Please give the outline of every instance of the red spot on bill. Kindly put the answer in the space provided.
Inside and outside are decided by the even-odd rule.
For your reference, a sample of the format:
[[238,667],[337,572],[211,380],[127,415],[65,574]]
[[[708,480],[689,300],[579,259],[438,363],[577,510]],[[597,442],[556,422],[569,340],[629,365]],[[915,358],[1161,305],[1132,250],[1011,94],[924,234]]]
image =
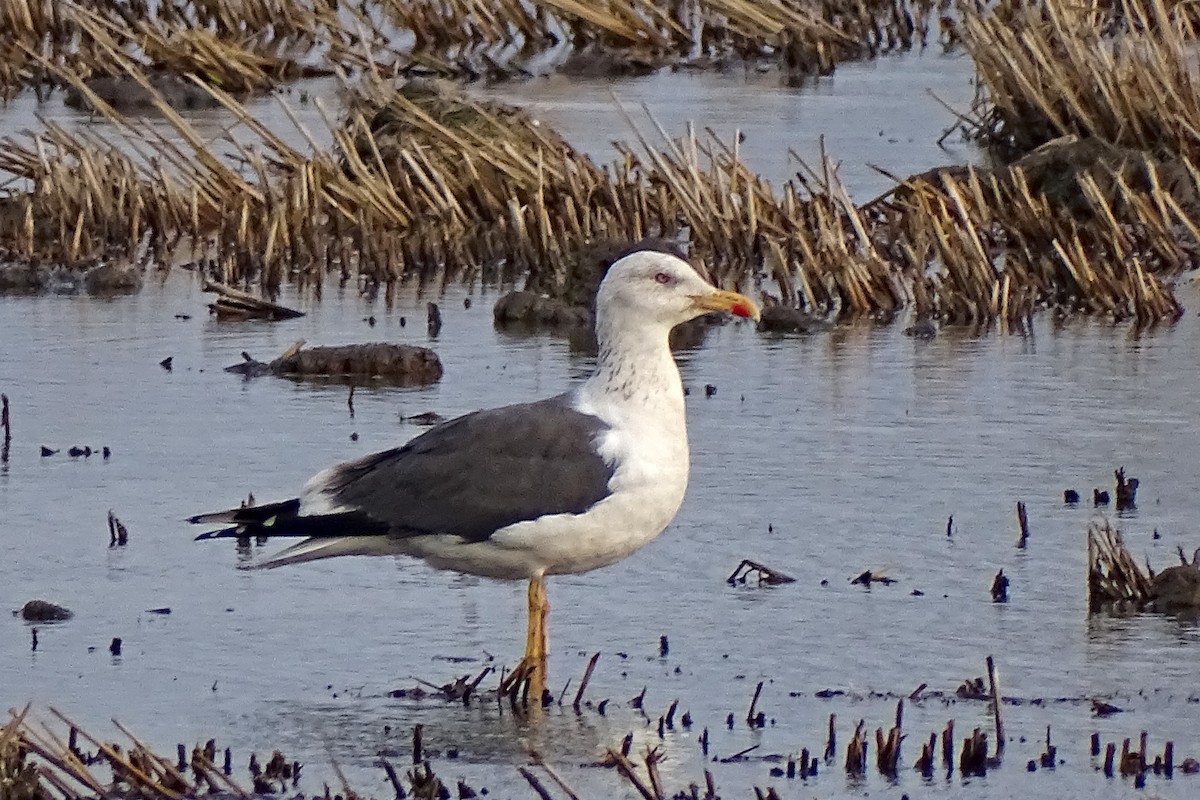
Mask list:
[[739,303],[732,306],[730,310],[732,314],[738,317],[747,318],[752,316],[751,309],[745,304]]

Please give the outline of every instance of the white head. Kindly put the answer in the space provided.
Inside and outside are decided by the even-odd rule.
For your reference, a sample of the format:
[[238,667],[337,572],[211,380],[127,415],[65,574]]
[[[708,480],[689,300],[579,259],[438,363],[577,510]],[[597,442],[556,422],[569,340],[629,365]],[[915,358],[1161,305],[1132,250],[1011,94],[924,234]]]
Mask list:
[[741,294],[720,290],[704,280],[694,268],[679,257],[662,251],[645,249],[633,252],[614,262],[600,286],[596,300],[597,332],[609,330],[613,326],[624,328],[660,329],[664,335],[673,327],[698,316],[715,311],[725,311],[737,316],[758,319],[759,310],[755,303]]

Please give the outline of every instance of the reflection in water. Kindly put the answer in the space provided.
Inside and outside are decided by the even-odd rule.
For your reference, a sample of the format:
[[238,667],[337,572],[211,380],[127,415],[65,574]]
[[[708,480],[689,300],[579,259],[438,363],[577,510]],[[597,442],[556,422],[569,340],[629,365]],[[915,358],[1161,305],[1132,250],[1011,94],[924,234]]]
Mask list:
[[1200,608],[1170,613],[1131,612],[1127,614],[1107,613],[1093,615],[1088,618],[1088,640],[1096,658],[1100,659],[1115,655],[1126,657],[1125,648],[1145,648],[1148,633],[1165,646],[1173,644],[1186,645],[1200,641]]
[[281,745],[300,751],[314,741],[329,742],[330,755],[343,765],[371,767],[379,756],[406,761],[412,755],[412,726],[424,725],[423,746],[430,759],[443,760],[449,755],[471,764],[500,764],[525,763],[531,752],[552,753],[558,761],[575,765],[601,760],[607,748],[625,734],[617,721],[628,714],[607,717],[554,710],[534,720],[495,703],[480,702],[468,707],[431,700],[417,702],[364,697],[340,703],[297,701],[262,710],[258,724],[281,733]]

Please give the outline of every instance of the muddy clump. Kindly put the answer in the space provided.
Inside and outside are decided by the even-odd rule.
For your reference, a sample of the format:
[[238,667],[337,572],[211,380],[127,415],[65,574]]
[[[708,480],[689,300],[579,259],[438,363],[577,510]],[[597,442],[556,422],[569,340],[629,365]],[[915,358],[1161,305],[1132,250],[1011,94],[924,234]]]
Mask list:
[[0,264],[0,294],[28,294],[45,293],[69,295],[85,292],[96,295],[132,294],[140,290],[143,282],[141,270],[134,264],[103,261],[95,265],[74,267],[60,264],[41,263],[38,259],[19,259],[8,263]]
[[128,263],[105,262],[91,268],[84,272],[82,282],[84,290],[90,294],[120,294],[135,293],[141,289],[143,280],[141,270],[135,265]]
[[[889,195],[899,202],[917,202],[922,191],[933,189],[952,201],[954,192],[962,193],[961,186],[980,185],[983,193],[998,209],[1024,196],[1044,198],[1056,211],[1088,222],[1104,211],[1099,207],[1101,202],[1122,221],[1136,222],[1137,209],[1129,207],[1128,196],[1135,192],[1146,196],[1155,191],[1164,191],[1190,216],[1200,215],[1200,197],[1187,165],[1181,158],[1156,156],[1148,151],[1117,145],[1100,138],[1068,135],[1047,142],[1007,164],[993,168],[960,166],[937,167],[903,180]],[[1092,182],[1097,190],[1091,199],[1085,194],[1084,183]]]
[[[155,99],[160,99],[175,110],[201,110],[221,108],[220,103],[203,87],[179,77],[167,74],[149,74],[147,78],[148,86],[127,75],[99,76],[83,81],[89,92],[115,110],[123,114],[142,114],[156,110]],[[69,86],[65,93],[64,102],[68,107],[83,111],[96,111],[94,102],[88,93],[75,86]]]
[[498,327],[523,326],[534,328],[584,328],[591,324],[591,313],[587,307],[573,305],[562,299],[525,290],[518,290],[507,293],[496,302],[493,311],[494,322]]
[[1065,136],[1047,143],[1013,162],[1007,170],[999,171],[1000,181],[1010,184],[1022,179],[1030,192],[1042,195],[1055,206],[1069,210],[1078,217],[1090,217],[1096,213],[1095,203],[1087,201],[1080,180],[1088,179],[1094,181],[1100,196],[1117,217],[1131,222],[1136,221],[1136,209],[1131,209],[1123,199],[1122,183],[1128,189],[1147,196],[1156,191],[1166,192],[1191,218],[1200,213],[1200,203],[1195,182],[1185,161],[1175,156],[1158,157],[1147,151],[1116,145],[1096,137]]
[[13,262],[11,263],[0,264],[0,294],[29,294],[39,292],[43,285],[43,276],[37,265],[27,262]]
[[443,369],[440,360],[434,351],[423,347],[399,344],[379,343],[308,348],[304,350],[302,341],[271,362],[259,362],[243,352],[244,362],[225,368],[225,371],[251,377],[266,375],[302,378],[324,378],[346,380],[362,379],[381,380],[407,386],[425,385],[437,382],[442,377]]
[[626,78],[647,76],[672,63],[672,55],[657,50],[623,51],[596,45],[592,45],[584,49],[572,52],[560,63],[557,70],[560,74],[575,78]]
[[775,333],[814,333],[826,330],[832,327],[831,323],[825,318],[813,315],[800,309],[780,304],[769,304],[763,308],[758,327],[760,331]]
[[1151,581],[1150,597],[1155,610],[1164,612],[1193,611],[1200,610],[1200,550],[1196,550],[1190,563],[1184,560],[1181,553],[1181,564],[1166,568],[1154,575]]
[[31,600],[20,609],[19,614],[27,622],[52,622],[70,620],[73,616],[73,612],[62,606],[47,601],[37,600]]

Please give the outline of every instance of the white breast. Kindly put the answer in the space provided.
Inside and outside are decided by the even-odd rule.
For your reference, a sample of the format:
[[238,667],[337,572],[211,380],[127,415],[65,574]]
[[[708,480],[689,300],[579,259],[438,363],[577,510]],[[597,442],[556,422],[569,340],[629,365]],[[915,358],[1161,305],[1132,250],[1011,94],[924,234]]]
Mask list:
[[609,484],[612,494],[585,512],[577,515],[555,515],[513,525],[499,531],[489,539],[495,546],[532,552],[545,574],[581,573],[616,563],[642,547],[661,533],[676,515],[682,503],[687,486],[689,460],[686,432],[666,426],[641,423],[616,427],[608,432],[600,444],[600,453],[617,468]]

